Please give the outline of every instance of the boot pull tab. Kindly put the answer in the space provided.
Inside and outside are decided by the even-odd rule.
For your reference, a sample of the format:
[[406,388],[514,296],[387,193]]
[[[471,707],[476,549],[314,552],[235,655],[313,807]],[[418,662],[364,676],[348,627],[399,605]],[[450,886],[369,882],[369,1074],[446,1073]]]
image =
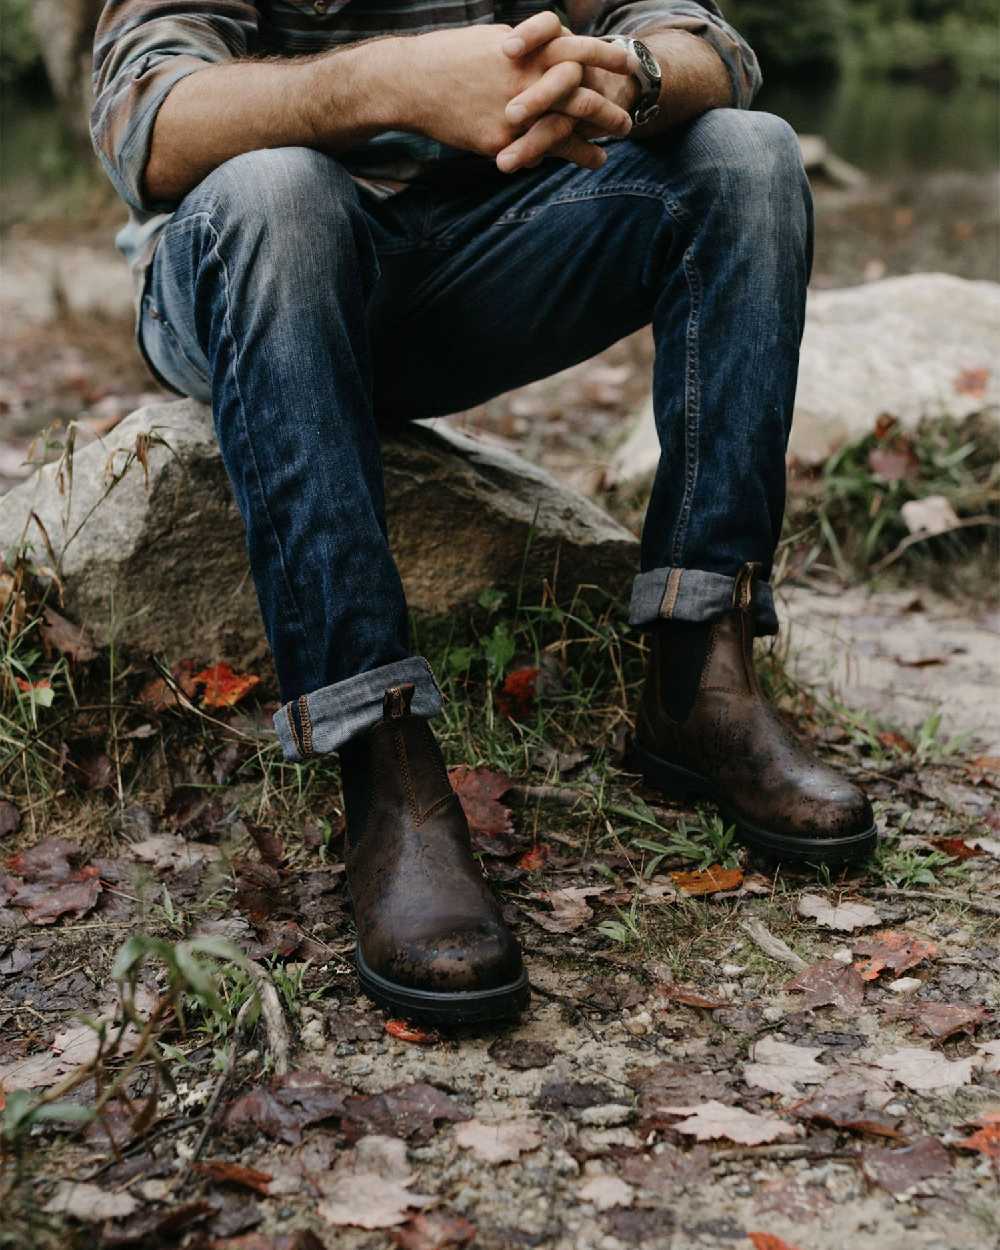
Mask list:
[[385,690],[383,702],[383,718],[387,720],[398,719],[409,714],[415,687],[411,682],[398,686],[390,687]]
[[733,608],[740,610],[747,611],[752,607],[753,583],[758,574],[760,566],[757,562],[748,562],[742,566],[735,578],[732,603]]

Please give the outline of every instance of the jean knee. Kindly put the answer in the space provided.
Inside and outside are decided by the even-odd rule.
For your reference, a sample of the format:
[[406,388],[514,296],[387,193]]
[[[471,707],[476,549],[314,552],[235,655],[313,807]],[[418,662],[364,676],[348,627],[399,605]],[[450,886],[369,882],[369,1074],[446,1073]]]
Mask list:
[[765,198],[770,201],[800,200],[809,194],[798,138],[793,128],[783,119],[770,113],[731,109],[717,109],[706,113],[692,125],[686,140],[711,185],[754,199]]

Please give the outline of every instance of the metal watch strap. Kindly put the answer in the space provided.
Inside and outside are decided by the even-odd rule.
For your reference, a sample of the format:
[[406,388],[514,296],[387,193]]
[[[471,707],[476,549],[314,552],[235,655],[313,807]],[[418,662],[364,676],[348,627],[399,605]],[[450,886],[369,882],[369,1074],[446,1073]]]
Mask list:
[[662,80],[659,64],[646,44],[640,40],[621,35],[602,36],[605,42],[621,44],[629,54],[631,73],[639,87],[639,97],[631,113],[633,126],[642,126],[658,114],[660,110],[659,102]]

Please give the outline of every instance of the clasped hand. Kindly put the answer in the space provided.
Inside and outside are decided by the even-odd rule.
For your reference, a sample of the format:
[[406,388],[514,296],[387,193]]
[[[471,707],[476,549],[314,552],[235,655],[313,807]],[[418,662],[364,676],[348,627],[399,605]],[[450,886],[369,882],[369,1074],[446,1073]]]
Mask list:
[[572,35],[553,12],[538,13],[513,28],[504,25],[467,27],[418,37],[428,40],[422,67],[440,105],[421,120],[424,132],[445,143],[494,157],[498,168],[507,173],[537,165],[546,156],[557,156],[589,169],[599,169],[606,159],[605,150],[589,141],[598,137],[625,137],[632,127],[628,109],[634,89],[625,49],[594,37]]

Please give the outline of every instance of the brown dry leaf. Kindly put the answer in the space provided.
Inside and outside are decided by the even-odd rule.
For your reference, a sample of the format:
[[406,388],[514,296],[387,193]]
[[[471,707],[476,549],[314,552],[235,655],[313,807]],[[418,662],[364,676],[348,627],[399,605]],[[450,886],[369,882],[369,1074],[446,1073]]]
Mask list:
[[20,887],[10,901],[13,906],[24,910],[27,921],[35,926],[52,924],[65,915],[71,915],[75,918],[84,915],[94,907],[102,891],[102,886],[95,869],[95,874],[81,880],[50,883],[41,882],[27,883]]
[[796,1118],[828,1124],[842,1130],[852,1130],[901,1141],[904,1135],[898,1131],[899,1117],[891,1118],[879,1112],[868,1109],[864,1092],[834,1095],[821,1091],[791,1109]]
[[342,1175],[336,1173],[332,1183],[324,1187],[326,1198],[316,1209],[319,1216],[334,1226],[349,1226],[370,1229],[388,1228],[404,1223],[412,1211],[433,1204],[434,1197],[410,1192],[406,1184],[378,1173],[348,1172]]
[[872,907],[863,903],[843,903],[832,905],[820,895],[806,894],[800,897],[797,910],[800,915],[815,919],[820,926],[842,932],[852,932],[856,929],[869,927],[881,923],[881,915]]
[[804,1011],[832,1004],[844,1012],[854,1011],[861,1006],[864,996],[864,982],[854,966],[831,959],[824,959],[799,973],[785,985],[785,990],[803,992],[806,996],[802,1004]]
[[211,708],[226,708],[234,706],[251,690],[261,682],[258,676],[236,674],[228,664],[220,663],[196,673],[191,680],[193,684],[204,688],[202,700],[204,706]]
[[40,633],[47,651],[56,650],[76,662],[87,662],[95,659],[98,653],[93,641],[85,628],[72,623],[50,607],[45,607],[44,612],[44,621],[40,628]]
[[971,1057],[952,1061],[938,1052],[912,1047],[903,1047],[887,1054],[876,1060],[876,1065],[893,1076],[896,1081],[915,1091],[944,1090],[953,1090],[971,1082],[973,1068],[976,1064],[976,1057]]
[[951,1004],[926,1001],[922,1001],[910,1006],[907,1014],[918,1028],[925,1034],[939,1040],[945,1039],[959,1032],[973,1032],[978,1025],[988,1018],[989,1014],[985,1007],[977,1005]]
[[212,844],[189,841],[176,834],[156,834],[131,844],[131,852],[140,860],[151,864],[156,868],[162,870],[174,870],[188,868],[209,859],[218,859],[221,855],[220,848]]
[[499,1163],[517,1160],[521,1154],[536,1149],[542,1140],[539,1122],[528,1118],[522,1118],[489,1123],[475,1119],[462,1123],[455,1129],[454,1136],[456,1142],[461,1148],[470,1150],[476,1158],[488,1163]]
[[954,1143],[961,1148],[978,1151],[993,1159],[1000,1159],[1000,1112],[988,1112],[972,1122],[981,1126],[970,1136]]
[[755,1250],[798,1250],[798,1247],[793,1246],[774,1234],[759,1231],[747,1233],[747,1237],[751,1242]]
[[911,754],[914,750],[914,746],[909,740],[899,733],[892,731],[885,731],[877,735],[879,743],[884,747],[894,749],[898,751],[902,754]]
[[723,1138],[744,1145],[756,1145],[771,1142],[783,1137],[794,1137],[796,1132],[793,1126],[774,1117],[751,1114],[740,1108],[710,1100],[696,1106],[678,1106],[663,1108],[666,1113],[690,1117],[672,1126],[674,1131],[692,1135],[699,1141],[711,1140]]
[[66,839],[52,837],[47,838],[28,849],[10,856],[6,862],[8,870],[27,881],[57,881],[69,879],[74,870],[70,862],[81,857],[82,847]]
[[720,865],[713,865],[705,869],[682,872],[671,872],[670,876],[675,886],[685,894],[691,896],[699,896],[713,894],[738,888],[743,883],[743,871],[738,868],[724,868]]
[[989,368],[966,368],[959,373],[954,382],[955,393],[967,395],[976,399],[984,399],[991,372]]
[[545,1067],[551,1063],[557,1053],[555,1048],[543,1042],[522,1038],[500,1037],[491,1044],[488,1051],[489,1057],[501,1067],[521,1071]]
[[551,913],[525,909],[525,914],[547,931],[561,934],[575,931],[593,919],[593,913],[585,900],[591,897],[597,896],[611,889],[610,885],[589,887],[568,887],[550,891],[534,896],[548,901],[552,908]]
[[419,1213],[400,1227],[392,1230],[389,1235],[393,1243],[402,1250],[460,1250],[472,1244],[477,1232],[476,1226],[462,1217],[440,1210],[427,1214]]
[[923,1181],[948,1174],[951,1167],[951,1159],[947,1151],[937,1138],[926,1136],[905,1147],[884,1149],[868,1152],[862,1157],[862,1168],[867,1178],[889,1192],[898,1200],[903,1201],[919,1191]]
[[272,1179],[272,1174],[226,1160],[207,1160],[193,1164],[195,1170],[219,1182],[229,1183],[253,1190],[264,1196],[268,1196],[268,1187]]
[[756,1043],[751,1052],[752,1062],[745,1064],[743,1070],[744,1079],[748,1084],[775,1093],[793,1096],[799,1096],[798,1084],[819,1084],[830,1074],[823,1065],[816,1062],[817,1056],[822,1053],[823,1047],[812,1048],[783,1043],[767,1035]]
[[241,1136],[256,1136],[259,1132],[294,1145],[300,1141],[302,1127],[343,1115],[346,1100],[351,1092],[350,1087],[316,1072],[296,1071],[274,1078],[269,1084],[260,1086],[240,1096],[228,1107],[224,1119],[225,1128]]
[[692,987],[670,983],[665,983],[657,986],[658,993],[673,1001],[689,1006],[712,1010],[728,1006],[726,1000],[705,995]]
[[384,1134],[418,1142],[426,1142],[431,1138],[441,1122],[460,1122],[471,1118],[470,1111],[433,1085],[421,1082],[401,1084],[380,1093],[368,1096],[352,1096],[346,1099],[341,1128],[350,1140],[356,1140],[366,1134]]
[[897,975],[938,954],[938,949],[935,944],[903,931],[881,930],[869,937],[855,942],[853,946],[855,954],[868,955],[870,959],[856,962],[854,966],[864,981],[873,981],[884,971],[890,971]]
[[960,861],[981,856],[984,852],[969,845],[960,838],[944,837],[930,839],[930,845],[935,849]]
[[490,836],[513,833],[511,810],[497,801],[507,792],[513,783],[511,778],[499,772],[484,768],[471,768],[465,765],[449,768],[448,775],[453,789],[457,793],[472,833]]
[[64,1181],[57,1184],[55,1192],[43,1209],[47,1213],[65,1215],[85,1223],[95,1223],[110,1219],[122,1218],[132,1215],[139,1207],[138,1201],[128,1193],[114,1193],[104,1190],[97,1185],[83,1182]]

